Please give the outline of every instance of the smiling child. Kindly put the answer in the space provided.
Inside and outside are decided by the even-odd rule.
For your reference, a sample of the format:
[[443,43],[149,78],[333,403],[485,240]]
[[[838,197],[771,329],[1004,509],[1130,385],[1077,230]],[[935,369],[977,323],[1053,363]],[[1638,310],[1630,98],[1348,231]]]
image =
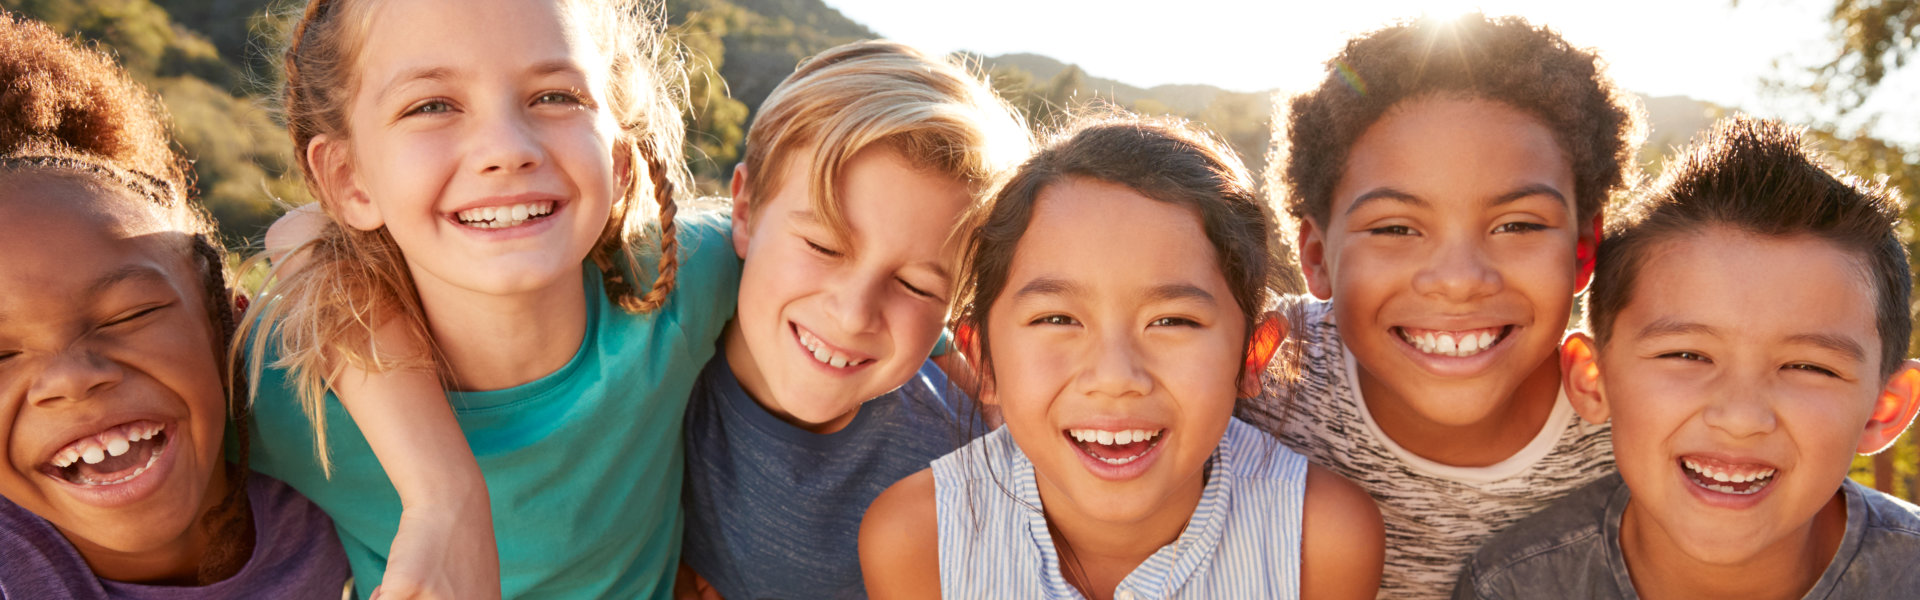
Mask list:
[[1594,483],[1498,536],[1476,555],[1462,575],[1456,598],[1908,598],[1920,587],[1920,509],[1846,479],[1854,453],[1880,452],[1905,431],[1920,403],[1920,363],[1905,359],[1911,329],[1909,264],[1896,232],[1899,207],[1892,191],[1839,175],[1808,149],[1800,133],[1772,122],[1743,117],[1726,120],[1669,166],[1658,185],[1611,226],[1601,250],[1588,316],[1588,331],[1567,339],[1562,357],[1567,393],[1583,417],[1595,423],[1612,422],[1619,475]]

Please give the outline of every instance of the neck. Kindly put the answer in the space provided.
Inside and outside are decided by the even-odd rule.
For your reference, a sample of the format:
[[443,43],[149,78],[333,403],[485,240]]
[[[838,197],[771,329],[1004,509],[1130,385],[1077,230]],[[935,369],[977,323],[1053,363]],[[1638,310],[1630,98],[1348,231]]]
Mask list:
[[1620,544],[1636,594],[1648,600],[1659,600],[1680,598],[1733,597],[1758,600],[1802,598],[1822,576],[1844,536],[1847,519],[1844,492],[1834,497],[1804,526],[1742,561],[1724,564],[1708,563],[1694,558],[1681,550],[1658,524],[1638,513],[1631,499],[1622,519]]
[[415,281],[433,338],[460,391],[496,390],[522,385],[561,369],[578,351],[586,332],[585,286],[575,277],[562,277],[554,283],[532,291],[507,295],[483,294],[430,281],[415,270]]
[[[83,558],[95,576],[120,582],[191,586],[205,584],[201,580],[203,564],[215,543],[233,543],[233,540],[216,540],[213,525],[207,518],[226,496],[230,485],[241,485],[227,481],[224,468],[216,468],[197,516],[179,536],[154,548],[136,551],[121,551],[93,544],[68,532],[62,532]],[[245,563],[244,556],[235,565],[227,565],[217,573],[208,573],[217,581],[235,574]],[[252,526],[226,530],[244,535],[252,535]],[[251,539],[240,541],[250,548]],[[251,513],[241,517],[251,521]]]
[[1071,583],[1091,600],[1110,599],[1120,583],[1154,553],[1177,540],[1191,520],[1206,485],[1207,473],[1204,467],[1183,485],[1165,498],[1162,504],[1140,518],[1126,521],[1103,520],[1084,513],[1063,494],[1054,490],[1044,477],[1038,477],[1038,489],[1063,572]]
[[1401,447],[1427,460],[1458,467],[1481,467],[1493,465],[1512,457],[1539,435],[1554,407],[1560,388],[1558,353],[1550,355],[1515,388],[1501,404],[1480,421],[1462,425],[1435,423],[1412,410],[1407,402],[1361,365],[1357,378],[1366,408],[1385,434]]
[[795,427],[819,434],[831,434],[844,429],[858,413],[860,404],[855,403],[855,409],[824,423],[812,423],[797,418],[783,410],[776,401],[777,395],[766,379],[749,347],[736,318],[726,324],[723,334],[723,350],[730,370],[750,399],[770,414]]

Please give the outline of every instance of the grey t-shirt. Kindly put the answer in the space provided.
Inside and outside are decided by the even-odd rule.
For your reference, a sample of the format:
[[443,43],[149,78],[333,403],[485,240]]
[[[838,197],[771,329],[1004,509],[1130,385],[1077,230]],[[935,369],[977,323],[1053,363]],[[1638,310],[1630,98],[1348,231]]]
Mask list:
[[[1496,536],[1469,561],[1454,592],[1454,599],[1606,598],[1637,599],[1619,543],[1621,522],[1630,492],[1617,474],[1599,480]],[[1865,600],[1913,598],[1920,584],[1920,508],[1848,480],[1843,485],[1848,520],[1842,541],[1821,577],[1803,598],[1810,600]]]
[[255,533],[254,552],[240,572],[225,580],[206,586],[168,586],[133,584],[96,578],[78,552],[48,521],[0,497],[0,600],[36,600],[49,598],[163,600],[207,600],[267,598],[297,600],[336,600],[342,597],[349,574],[346,559],[330,520],[313,504],[290,487],[257,472],[247,482]]
[[902,387],[863,404],[848,426],[831,434],[817,434],[781,421],[750,398],[739,384],[721,351],[709,362],[696,383],[686,415],[685,537],[682,560],[729,600],[866,598],[857,553],[859,523],[870,502],[889,486],[986,431],[966,394],[950,386],[943,372],[930,360]]

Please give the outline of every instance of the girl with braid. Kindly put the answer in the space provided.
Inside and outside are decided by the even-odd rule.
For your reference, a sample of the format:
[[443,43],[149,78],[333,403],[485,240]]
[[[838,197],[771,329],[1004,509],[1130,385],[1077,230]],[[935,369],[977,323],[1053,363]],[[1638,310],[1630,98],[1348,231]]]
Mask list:
[[247,470],[247,422],[231,422],[239,450],[231,463],[223,454],[234,385],[222,358],[236,322],[236,298],[228,287],[224,252],[209,218],[182,194],[188,186],[152,98],[104,55],[79,49],[39,23],[0,13],[0,118],[0,387],[0,599],[53,598],[339,598],[348,576],[345,558],[325,513],[283,483]]
[[242,349],[255,376],[253,457],[258,469],[287,481],[333,515],[362,595],[455,597],[522,596],[651,598],[669,595],[680,546],[681,426],[686,400],[733,307],[740,273],[724,214],[676,218],[675,199],[686,186],[675,60],[663,50],[658,10],[629,0],[311,0],[293,32],[284,59],[286,116],[301,171],[325,218],[278,265],[264,299],[244,321]]

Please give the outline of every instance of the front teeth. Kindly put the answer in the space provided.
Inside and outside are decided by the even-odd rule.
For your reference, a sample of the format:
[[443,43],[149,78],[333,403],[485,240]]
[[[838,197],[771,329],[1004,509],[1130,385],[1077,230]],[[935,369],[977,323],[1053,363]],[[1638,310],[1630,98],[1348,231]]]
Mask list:
[[126,453],[134,443],[151,439],[164,428],[154,423],[141,422],[124,425],[110,429],[94,436],[83,438],[58,451],[50,461],[54,467],[65,468],[82,461],[87,464],[98,464],[110,456],[120,456]]
[[852,358],[834,351],[809,332],[798,327],[799,339],[803,345],[817,361],[838,368],[861,364],[867,361],[865,360]]
[[1090,429],[1070,429],[1069,433],[1076,441],[1087,443],[1096,443],[1104,445],[1126,445],[1131,443],[1148,441],[1158,437],[1160,432],[1156,430],[1127,430],[1113,431]]
[[[1734,473],[1718,469],[1691,459],[1682,459],[1684,466],[1697,474],[1703,479],[1707,479],[1719,483],[1733,483],[1737,484],[1767,480],[1775,475],[1777,470],[1772,468],[1768,468],[1758,471],[1743,473]],[[1755,486],[1745,490],[1737,490],[1733,487],[1709,484],[1703,484],[1707,488],[1724,493],[1735,494],[1751,494],[1759,491],[1764,485]]]
[[550,201],[512,205],[476,208],[458,212],[456,216],[462,223],[473,227],[486,229],[495,228],[506,228],[520,225],[534,218],[550,214],[553,210],[555,203]]
[[1456,357],[1463,357],[1475,355],[1491,347],[1498,338],[1495,334],[1496,329],[1460,332],[1426,332],[1416,336],[1403,328],[1400,332],[1402,338],[1424,353]]

